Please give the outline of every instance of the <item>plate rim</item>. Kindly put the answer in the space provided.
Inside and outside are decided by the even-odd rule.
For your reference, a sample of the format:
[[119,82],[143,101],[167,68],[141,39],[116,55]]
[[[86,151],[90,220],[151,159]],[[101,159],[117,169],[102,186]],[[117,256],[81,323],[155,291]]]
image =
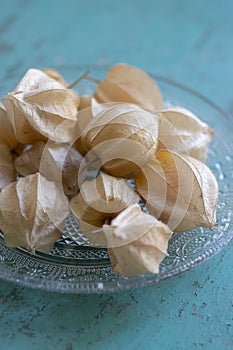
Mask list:
[[[111,281],[98,282],[94,283],[89,281],[82,281],[82,287],[77,283],[73,282],[73,284],[66,281],[51,281],[36,277],[31,278],[27,275],[21,275],[17,279],[18,272],[9,274],[8,268],[10,270],[9,266],[2,265],[0,260],[0,279],[26,287],[53,292],[76,294],[96,294],[112,292],[119,292],[125,290],[153,285],[158,282],[180,275],[199,265],[224,249],[233,239],[233,230],[229,230],[223,239],[219,240],[209,248],[200,256],[197,253],[192,260],[186,262],[185,266],[179,266],[167,272],[161,272],[155,275],[151,274],[147,274],[144,278],[139,279],[140,276],[136,276],[124,279],[115,283]],[[152,73],[147,73],[156,81],[161,81],[185,91],[187,93],[194,95],[213,108],[225,118],[232,123],[232,119],[231,115],[227,113],[220,107],[211,100],[195,90],[187,86],[166,77]],[[74,65],[64,66],[55,68],[60,69],[68,69],[73,70],[76,66],[79,70],[81,66]],[[93,69],[105,71],[110,67],[96,66],[92,65]],[[15,249],[7,247],[4,242],[0,242],[2,244],[8,249],[15,251],[18,248]],[[49,262],[45,261],[47,265]],[[64,266],[71,266],[64,264]]]

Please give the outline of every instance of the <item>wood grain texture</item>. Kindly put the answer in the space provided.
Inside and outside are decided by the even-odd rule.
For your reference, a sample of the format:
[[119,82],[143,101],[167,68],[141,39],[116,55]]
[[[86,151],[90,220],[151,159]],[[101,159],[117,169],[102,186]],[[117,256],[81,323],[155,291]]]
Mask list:
[[[233,1],[225,0],[220,4],[217,0],[196,1],[174,0],[163,1],[141,0],[123,2],[110,0],[69,0],[65,2],[53,0],[28,1],[24,0],[8,0],[0,10],[0,83],[20,77],[28,67],[40,67],[75,64],[88,65],[96,64],[101,65],[125,62],[138,66],[148,71],[169,77],[198,91],[211,99],[229,113],[233,113],[233,71],[232,67],[233,47]],[[188,349],[229,350],[233,349],[233,279],[232,274],[233,258],[232,243],[219,254],[202,265],[181,276],[150,287],[122,293],[86,296],[72,295],[63,295],[28,289],[0,280],[0,336],[1,350],[41,349],[45,350],[62,349],[68,350],[77,349],[137,349],[184,350]]]

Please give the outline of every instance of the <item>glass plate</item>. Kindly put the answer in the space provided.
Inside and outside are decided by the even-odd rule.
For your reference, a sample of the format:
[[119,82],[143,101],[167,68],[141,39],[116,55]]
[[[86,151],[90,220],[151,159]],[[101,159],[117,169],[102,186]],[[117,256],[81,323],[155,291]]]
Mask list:
[[[214,230],[203,228],[198,228],[191,231],[178,234],[171,239],[169,243],[168,256],[161,262],[159,274],[148,274],[129,278],[125,276],[113,274],[106,249],[94,246],[79,232],[76,220],[71,216],[67,219],[62,239],[56,242],[53,250],[49,255],[38,252],[33,256],[25,250],[19,248],[11,249],[5,245],[2,236],[0,240],[0,278],[5,280],[14,282],[24,286],[58,292],[79,293],[100,293],[127,289],[149,285],[185,272],[222,250],[230,241],[233,237],[233,215],[232,194],[233,172],[233,125],[229,117],[216,105],[198,93],[186,87],[160,76],[152,75],[158,84],[167,103],[185,107],[192,111],[216,131],[216,135],[212,143],[208,154],[207,163],[216,176],[219,186],[219,198],[217,210],[217,225]],[[72,82],[85,71],[87,67],[78,66],[58,67],[68,82]],[[0,90],[1,96],[12,89],[23,74],[14,72],[14,78],[8,74],[5,78],[5,86],[2,85]],[[92,82],[86,80],[79,83],[78,90],[82,93],[92,93],[96,85]],[[90,74],[96,78],[100,79],[104,77],[106,70],[94,66]]]

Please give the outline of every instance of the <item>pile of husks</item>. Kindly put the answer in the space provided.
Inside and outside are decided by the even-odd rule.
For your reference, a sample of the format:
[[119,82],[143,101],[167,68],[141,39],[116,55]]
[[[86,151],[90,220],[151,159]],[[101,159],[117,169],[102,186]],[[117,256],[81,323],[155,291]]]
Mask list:
[[[38,250],[50,252],[56,240],[61,237],[65,219],[71,212],[77,217],[81,231],[94,243],[106,246],[115,272],[130,275],[158,272],[160,263],[167,253],[168,242],[173,232],[190,230],[198,226],[213,228],[216,221],[216,208],[218,193],[218,187],[215,177],[205,163],[208,146],[215,134],[207,125],[186,109],[173,106],[166,107],[156,83],[144,72],[137,68],[121,64],[110,67],[104,80],[97,84],[93,95],[78,95],[54,69],[29,69],[13,91],[2,98],[0,106],[0,224],[7,245],[14,247],[20,246],[28,249],[33,253]],[[144,203],[150,215],[141,209],[140,203]],[[87,177],[94,173],[95,177]]]

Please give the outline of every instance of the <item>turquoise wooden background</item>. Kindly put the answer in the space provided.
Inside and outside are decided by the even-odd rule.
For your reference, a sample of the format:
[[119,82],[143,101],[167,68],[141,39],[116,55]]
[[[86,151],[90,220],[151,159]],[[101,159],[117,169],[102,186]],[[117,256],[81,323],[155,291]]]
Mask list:
[[[101,65],[125,62],[138,66],[150,72],[169,77],[198,91],[211,99],[229,114],[233,114],[233,1],[229,0],[218,1],[152,0],[119,1],[107,0],[68,0],[64,1],[46,0],[35,1],[25,0],[1,1],[0,20],[0,84],[6,79],[21,75],[29,66],[39,67],[75,64],[88,65],[97,64]],[[233,256],[231,243],[227,248],[209,261],[185,274],[151,287],[122,293],[86,296],[72,295],[63,295],[24,288],[0,280],[0,346],[1,350],[24,349],[63,349],[67,350],[76,349],[157,349],[161,350],[182,349],[232,350],[233,346]]]

